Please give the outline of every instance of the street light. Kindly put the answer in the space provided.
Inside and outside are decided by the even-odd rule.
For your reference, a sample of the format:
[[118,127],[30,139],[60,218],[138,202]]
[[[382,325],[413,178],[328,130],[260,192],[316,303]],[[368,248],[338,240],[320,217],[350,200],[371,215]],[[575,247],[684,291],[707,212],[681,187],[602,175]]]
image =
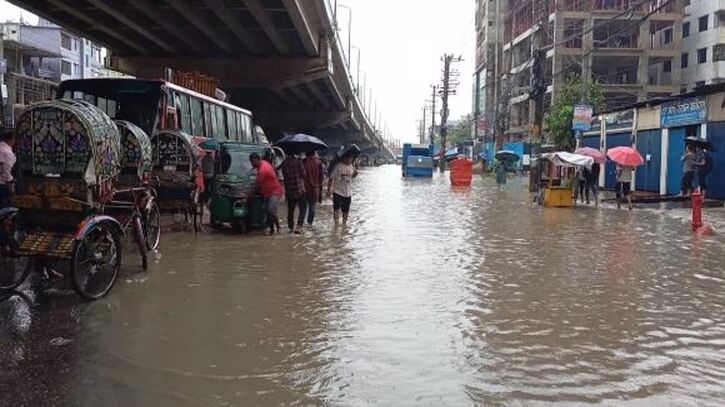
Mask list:
[[349,7],[343,4],[338,4],[337,7],[342,8],[347,10],[349,15],[348,22],[348,51],[347,55],[348,63],[348,68],[350,68],[351,62],[351,41],[352,19],[352,9]]
[[357,50],[357,67],[356,88],[356,94],[358,94],[359,96],[360,78],[360,72],[361,54],[361,50],[358,46],[353,46],[351,47]]

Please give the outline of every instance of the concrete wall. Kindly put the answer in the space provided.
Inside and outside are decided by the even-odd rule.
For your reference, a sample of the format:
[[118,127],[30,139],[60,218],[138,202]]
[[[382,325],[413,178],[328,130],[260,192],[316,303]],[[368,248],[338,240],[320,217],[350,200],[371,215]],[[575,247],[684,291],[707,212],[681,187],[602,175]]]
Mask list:
[[[689,52],[689,62],[688,67],[683,69],[683,84],[687,84],[688,90],[692,90],[698,81],[703,81],[707,84],[717,83],[725,80],[725,61],[714,61],[713,47],[718,44],[725,44],[725,16],[716,12],[725,7],[720,1],[710,0],[692,0],[690,5],[686,7],[686,16],[682,22],[690,22],[690,35],[683,39],[682,51]],[[697,64],[697,49],[707,48],[708,60],[703,64]],[[699,18],[708,15],[708,30],[699,33]]]

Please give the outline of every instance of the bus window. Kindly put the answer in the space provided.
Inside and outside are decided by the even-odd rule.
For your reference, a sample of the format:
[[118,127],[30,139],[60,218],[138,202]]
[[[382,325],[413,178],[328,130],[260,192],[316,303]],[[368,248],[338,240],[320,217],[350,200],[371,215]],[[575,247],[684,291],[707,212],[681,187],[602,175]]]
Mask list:
[[117,114],[117,103],[115,100],[109,99],[107,101],[107,111],[106,111],[108,115],[111,119],[115,119]]
[[224,109],[220,106],[215,106],[215,111],[217,128],[217,132],[215,135],[216,138],[222,140],[227,139],[225,122],[224,119]]
[[243,126],[245,125],[244,121],[240,112],[237,112],[236,115],[239,131],[240,137],[240,141],[245,142],[247,142],[247,138],[246,135],[247,129]]
[[236,141],[240,141],[235,111],[231,110],[226,110],[228,137],[231,140]]
[[244,122],[245,133],[245,137],[246,141],[252,143],[256,141],[253,139],[251,118],[245,114],[242,114],[242,119]]
[[191,105],[192,123],[192,131],[191,135],[203,135],[204,131],[204,125],[202,105],[201,101],[197,99],[191,98],[190,101]]
[[177,94],[178,99],[177,103],[177,107],[179,114],[182,132],[183,131],[188,134],[193,134],[192,128],[189,99],[189,96],[184,94]]
[[212,106],[209,103],[205,102],[203,103],[204,113],[204,133],[200,136],[207,137],[213,137],[214,131],[213,115],[211,110]]

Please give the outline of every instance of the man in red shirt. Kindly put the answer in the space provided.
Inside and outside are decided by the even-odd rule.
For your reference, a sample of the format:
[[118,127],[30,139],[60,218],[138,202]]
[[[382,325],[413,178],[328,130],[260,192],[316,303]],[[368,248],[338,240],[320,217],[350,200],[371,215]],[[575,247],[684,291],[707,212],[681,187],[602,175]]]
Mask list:
[[256,183],[255,188],[265,200],[265,204],[267,217],[267,225],[271,234],[275,234],[275,227],[278,234],[281,226],[277,215],[279,203],[284,192],[284,190],[277,176],[276,172],[270,163],[261,159],[260,155],[253,152],[250,156],[250,161],[253,167],[257,169]]
[[312,227],[315,217],[317,204],[321,202],[322,198],[322,193],[321,189],[324,181],[324,171],[322,163],[317,153],[312,151],[306,158],[304,162],[305,170],[305,178],[304,180],[307,197],[307,207],[308,211],[307,220],[308,225]]

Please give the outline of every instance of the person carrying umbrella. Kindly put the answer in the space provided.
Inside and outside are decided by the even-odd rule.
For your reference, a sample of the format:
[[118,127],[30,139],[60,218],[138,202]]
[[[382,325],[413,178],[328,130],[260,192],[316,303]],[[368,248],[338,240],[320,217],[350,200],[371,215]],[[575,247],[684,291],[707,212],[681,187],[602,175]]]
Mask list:
[[616,181],[617,179],[617,207],[621,209],[621,199],[626,198],[628,202],[629,209],[632,210],[632,200],[630,194],[633,169],[644,164],[644,158],[635,148],[627,146],[611,148],[607,153],[608,157],[617,164]]
[[618,165],[616,170],[617,190],[617,205],[618,209],[621,209],[621,201],[626,198],[628,205],[628,209],[632,210],[631,188],[633,168],[628,166]]
[[[287,222],[290,233],[299,234],[304,223],[307,207],[307,196],[305,188],[305,167],[303,162],[299,155],[293,154],[289,154],[282,164],[282,171],[285,187],[287,206]],[[299,208],[299,213],[296,228],[294,220],[296,208]]]
[[681,158],[683,174],[681,184],[681,196],[689,196],[693,190],[693,183],[696,167],[696,160],[697,158],[695,148],[693,144],[687,144],[686,149]]

